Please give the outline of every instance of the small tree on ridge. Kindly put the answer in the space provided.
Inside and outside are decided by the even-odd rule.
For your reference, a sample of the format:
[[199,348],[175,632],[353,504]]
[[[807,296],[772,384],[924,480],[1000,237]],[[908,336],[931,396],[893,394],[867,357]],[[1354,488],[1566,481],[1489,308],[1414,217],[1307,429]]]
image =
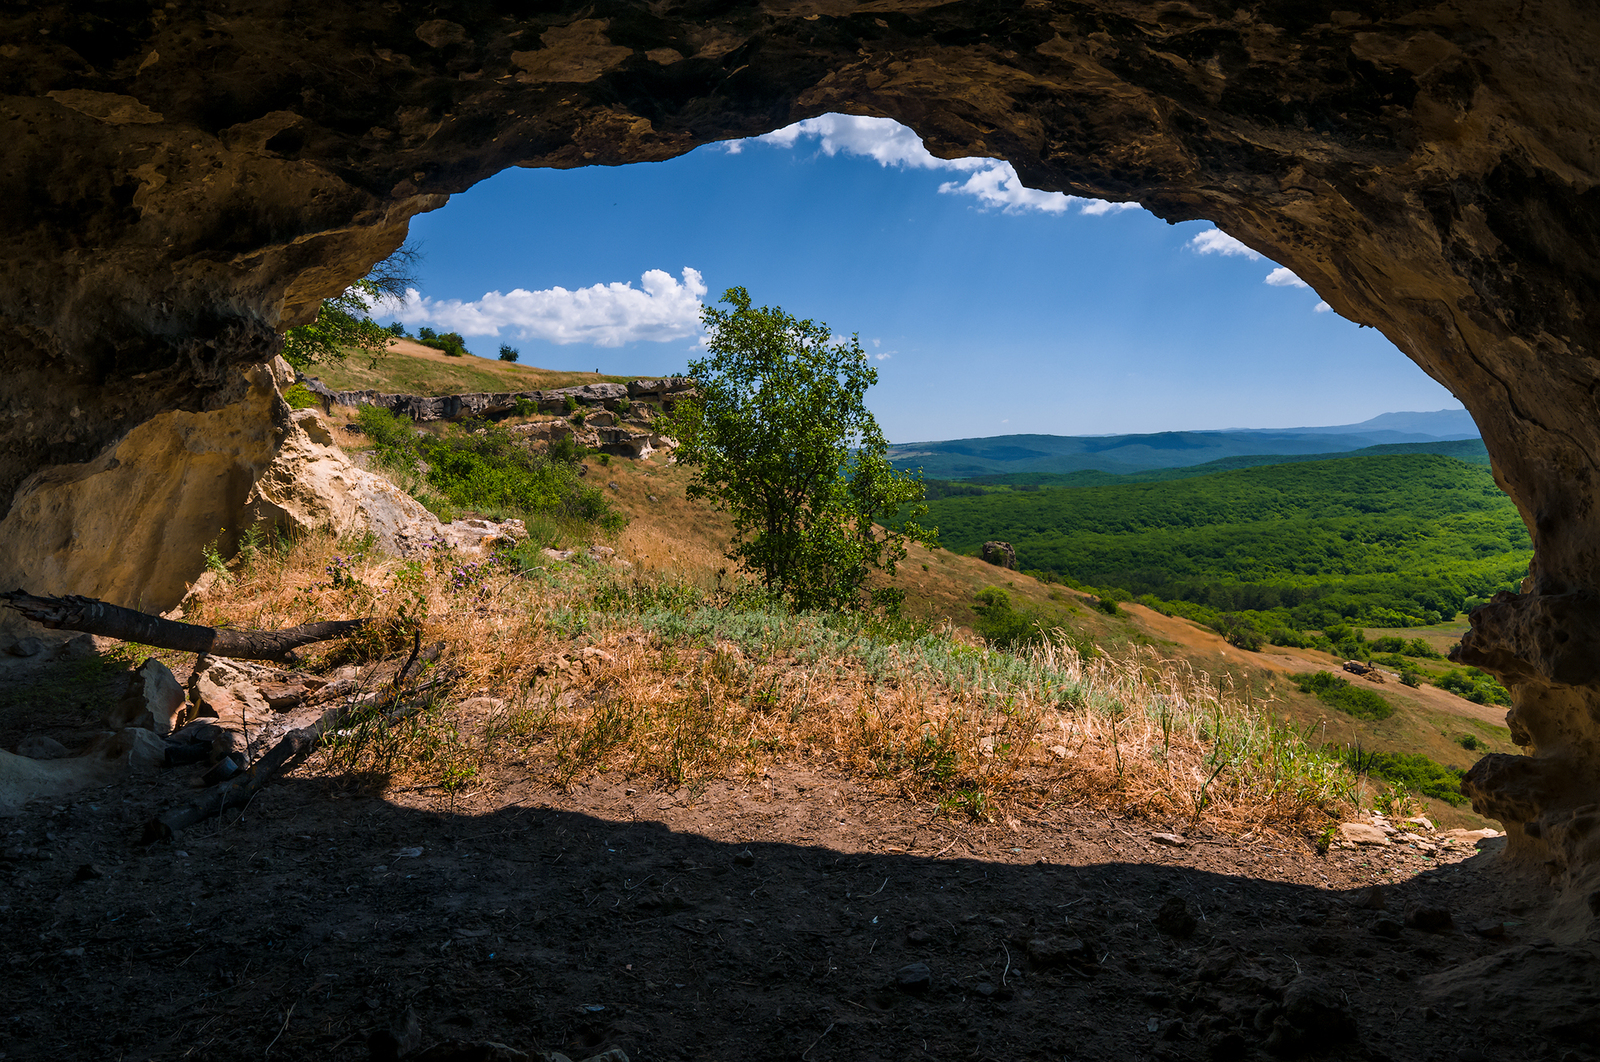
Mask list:
[[[688,364],[699,396],[679,403],[665,427],[681,441],[677,460],[698,470],[689,495],[708,498],[734,518],[735,539],[727,554],[801,608],[849,608],[861,605],[864,583],[874,569],[893,574],[910,541],[931,541],[937,532],[917,524],[926,511],[921,481],[891,468],[883,435],[863,400],[866,390],[878,379],[856,337],[840,340],[824,323],[797,319],[776,307],[754,308],[746,289],[734,287],[720,300],[732,309],[704,308],[701,318],[709,334],[707,357]],[[894,530],[882,526],[908,506],[905,517]],[[879,592],[879,601],[893,601],[895,595]]]

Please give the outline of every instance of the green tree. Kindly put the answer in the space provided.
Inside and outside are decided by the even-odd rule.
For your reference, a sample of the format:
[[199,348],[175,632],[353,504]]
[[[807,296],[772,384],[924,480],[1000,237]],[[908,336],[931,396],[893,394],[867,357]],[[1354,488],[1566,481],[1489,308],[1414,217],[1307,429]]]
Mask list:
[[[735,286],[720,300],[732,309],[705,308],[701,317],[708,333],[708,357],[689,362],[698,397],[680,402],[662,426],[679,439],[678,461],[698,470],[688,493],[709,499],[733,517],[735,537],[727,555],[800,608],[850,608],[862,605],[864,584],[874,570],[893,574],[910,541],[932,542],[937,532],[917,523],[926,512],[920,480],[890,467],[885,438],[864,402],[865,391],[878,379],[856,337],[838,339],[824,323],[797,319],[777,307],[754,308],[747,290]],[[891,588],[872,595],[880,603],[895,603],[899,596]],[[894,529],[883,525],[898,514]]]
[[501,361],[514,363],[518,361],[520,354],[519,349],[506,344],[501,344],[498,356]]
[[314,323],[287,329],[281,354],[291,364],[302,371],[315,363],[341,360],[353,350],[369,357],[374,365],[388,349],[388,343],[397,333],[376,323],[370,316],[373,306],[385,296],[399,296],[416,283],[415,271],[421,255],[414,246],[407,243],[336,297],[324,300]]

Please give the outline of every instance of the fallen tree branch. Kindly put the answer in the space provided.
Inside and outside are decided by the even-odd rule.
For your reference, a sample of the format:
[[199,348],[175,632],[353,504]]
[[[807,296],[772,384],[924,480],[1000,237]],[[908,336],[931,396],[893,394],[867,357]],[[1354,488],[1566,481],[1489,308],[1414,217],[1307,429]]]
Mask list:
[[178,831],[220,814],[228,808],[245,806],[263,786],[288,765],[298,762],[310,754],[325,732],[335,727],[348,711],[348,707],[341,706],[330,710],[310,726],[288,732],[274,747],[244,772],[209,790],[190,805],[153,817],[145,826],[142,840],[145,844],[171,839]]
[[[331,708],[309,726],[290,731],[269,751],[242,773],[227,781],[213,787],[188,806],[153,817],[144,827],[143,842],[147,844],[170,839],[179,831],[221,814],[228,809],[247,805],[260,789],[282,772],[300,763],[314,750],[325,734],[338,728],[355,709],[367,706],[357,697],[344,704]],[[413,629],[413,644],[410,654],[392,684],[387,698],[390,708],[401,699],[401,683],[407,672],[416,661],[420,651],[420,627]]]
[[369,619],[340,620],[306,624],[278,631],[239,630],[204,626],[167,620],[159,616],[81,596],[35,596],[20,589],[0,594],[12,608],[47,628],[77,631],[163,648],[238,659],[285,661],[295,648],[308,644],[348,636],[359,630]]

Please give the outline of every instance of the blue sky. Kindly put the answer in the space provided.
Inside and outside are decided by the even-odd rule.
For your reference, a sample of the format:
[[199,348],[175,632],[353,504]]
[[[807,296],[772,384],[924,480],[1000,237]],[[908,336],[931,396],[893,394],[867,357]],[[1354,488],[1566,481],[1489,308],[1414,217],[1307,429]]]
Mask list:
[[414,220],[410,231],[423,252],[418,289],[404,306],[384,308],[379,319],[463,333],[472,353],[493,358],[503,342],[520,348],[522,364],[623,374],[680,372],[700,343],[699,307],[737,284],[756,300],[858,335],[881,375],[868,400],[891,442],[1023,433],[1089,434],[1351,423],[1388,411],[1457,408],[1461,405],[1378,333],[1343,320],[1289,273],[1203,222],[1170,226],[1144,211],[1026,190],[1006,163],[933,160],[910,130],[887,120],[825,116],[755,140],[710,145],[668,162],[609,168],[510,170]]

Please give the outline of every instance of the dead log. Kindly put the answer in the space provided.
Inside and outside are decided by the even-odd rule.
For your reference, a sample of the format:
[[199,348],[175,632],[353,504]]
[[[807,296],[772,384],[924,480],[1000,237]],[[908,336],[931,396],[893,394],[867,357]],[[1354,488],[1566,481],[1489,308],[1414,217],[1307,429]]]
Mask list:
[[340,620],[306,624],[279,631],[240,630],[210,627],[167,620],[156,615],[76,595],[61,597],[32,595],[20,589],[0,594],[12,608],[47,628],[78,631],[161,648],[239,659],[282,661],[291,659],[292,650],[307,644],[348,636],[359,630],[369,619]]
[[[311,725],[288,732],[276,745],[242,773],[209,789],[191,804],[154,817],[145,824],[143,835],[144,844],[170,839],[179,831],[221,814],[228,809],[246,806],[258,791],[279,774],[303,761],[316,747],[326,733],[336,729],[361,702],[354,698],[348,703],[331,708]],[[394,678],[387,699],[391,706],[399,701],[406,676],[417,660],[420,650],[420,628],[413,628],[413,644],[409,656]]]

